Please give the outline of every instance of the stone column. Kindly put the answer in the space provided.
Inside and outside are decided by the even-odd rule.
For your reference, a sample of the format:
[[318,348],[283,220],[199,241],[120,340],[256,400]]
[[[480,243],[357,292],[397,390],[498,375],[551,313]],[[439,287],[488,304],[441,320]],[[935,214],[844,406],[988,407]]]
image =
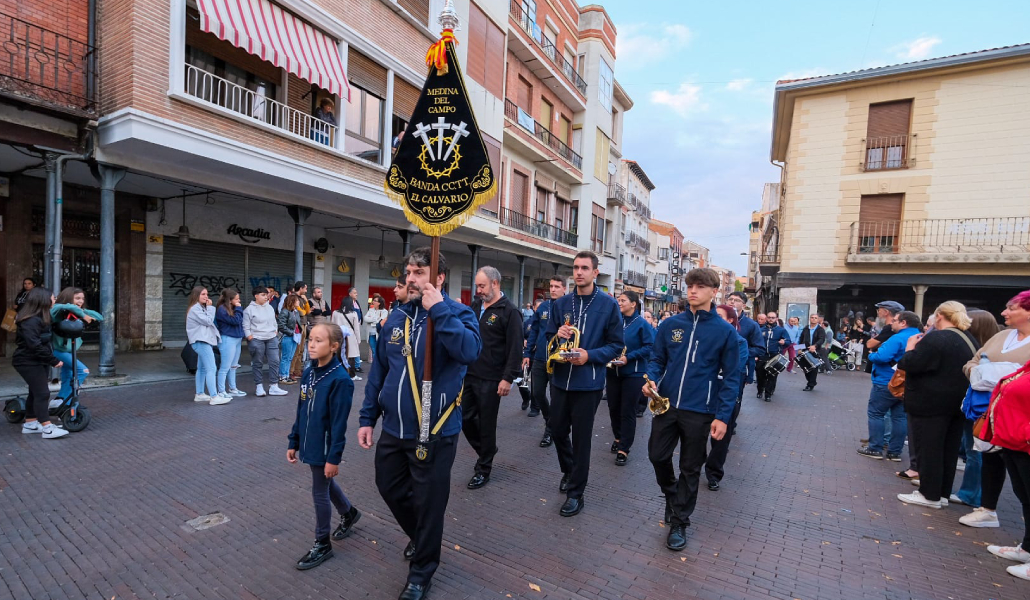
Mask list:
[[288,208],[288,212],[295,223],[295,264],[294,281],[303,281],[303,265],[304,243],[304,225],[307,217],[309,217],[312,211],[310,208],[296,206]]
[[915,301],[913,311],[923,319],[923,309],[925,294],[930,286],[927,285],[913,285],[912,288],[915,293]]
[[525,255],[518,255],[517,257],[519,264],[518,287],[518,307],[521,312],[521,310],[525,301],[524,299],[525,277]]
[[100,232],[101,255],[100,260],[100,289],[101,313],[104,319],[101,323],[99,377],[115,376],[115,214],[115,189],[126,173],[126,169],[102,165],[97,166],[101,191]]

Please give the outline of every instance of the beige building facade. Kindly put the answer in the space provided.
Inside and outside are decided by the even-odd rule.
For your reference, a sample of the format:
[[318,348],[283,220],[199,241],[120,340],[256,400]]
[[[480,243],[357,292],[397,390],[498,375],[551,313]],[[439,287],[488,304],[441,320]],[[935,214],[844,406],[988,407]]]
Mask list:
[[1009,297],[1026,286],[1030,272],[1030,108],[1023,93],[1030,82],[1030,44],[844,74],[777,83],[770,159],[783,169],[780,183],[766,186],[763,209],[757,218],[762,237],[754,250],[756,290],[763,307],[796,313],[822,312],[836,325],[842,317],[858,312],[869,314],[876,302],[890,298],[925,315],[942,300],[957,299],[971,306],[999,311]]

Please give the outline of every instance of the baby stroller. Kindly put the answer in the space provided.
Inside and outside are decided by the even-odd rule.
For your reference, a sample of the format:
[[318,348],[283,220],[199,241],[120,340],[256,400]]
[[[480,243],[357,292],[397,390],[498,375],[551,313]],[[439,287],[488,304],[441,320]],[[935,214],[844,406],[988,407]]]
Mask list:
[[[53,332],[62,337],[72,341],[72,364],[73,374],[71,384],[72,393],[58,405],[49,407],[49,416],[53,419],[59,419],[63,428],[71,432],[78,432],[84,430],[89,424],[91,420],[90,411],[79,403],[79,383],[75,368],[77,363],[75,341],[82,337],[84,322],[70,313],[62,311],[56,317],[52,326]],[[25,398],[17,397],[6,402],[4,411],[6,419],[10,424],[19,423],[25,418]]]
[[841,342],[834,340],[831,345],[827,358],[827,370],[834,371],[843,367],[850,372],[856,370],[856,365],[855,354],[852,350],[845,348]]

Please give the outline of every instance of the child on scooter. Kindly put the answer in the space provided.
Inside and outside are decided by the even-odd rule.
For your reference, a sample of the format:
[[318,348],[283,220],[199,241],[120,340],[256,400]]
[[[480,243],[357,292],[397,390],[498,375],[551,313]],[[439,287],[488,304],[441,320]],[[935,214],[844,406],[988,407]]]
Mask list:
[[[89,374],[88,368],[79,360],[72,364],[72,349],[78,350],[82,342],[81,338],[69,340],[54,333],[52,337],[53,354],[63,363],[61,370],[61,387],[56,398],[50,401],[50,408],[58,406],[72,394],[72,380],[73,376],[77,377],[79,386],[83,384]],[[50,311],[51,320],[56,320],[61,311],[67,311],[74,318],[81,319],[88,324],[94,321],[103,321],[102,315],[94,311],[84,308],[85,294],[82,289],[75,287],[67,287],[61,291]]]

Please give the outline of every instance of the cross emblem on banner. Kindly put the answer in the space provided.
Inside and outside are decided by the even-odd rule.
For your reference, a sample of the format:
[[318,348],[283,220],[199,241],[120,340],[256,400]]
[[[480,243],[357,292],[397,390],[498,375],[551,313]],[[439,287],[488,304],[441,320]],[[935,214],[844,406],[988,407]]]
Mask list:
[[[420,122],[416,124],[415,135],[421,139],[431,160],[447,160],[450,156],[461,138],[466,137],[470,134],[467,123],[463,121],[457,124],[447,122],[446,117],[439,117],[437,122],[427,125]],[[448,131],[453,131],[453,136],[446,151],[443,150],[444,139]],[[437,131],[435,152],[429,137],[430,132]]]

